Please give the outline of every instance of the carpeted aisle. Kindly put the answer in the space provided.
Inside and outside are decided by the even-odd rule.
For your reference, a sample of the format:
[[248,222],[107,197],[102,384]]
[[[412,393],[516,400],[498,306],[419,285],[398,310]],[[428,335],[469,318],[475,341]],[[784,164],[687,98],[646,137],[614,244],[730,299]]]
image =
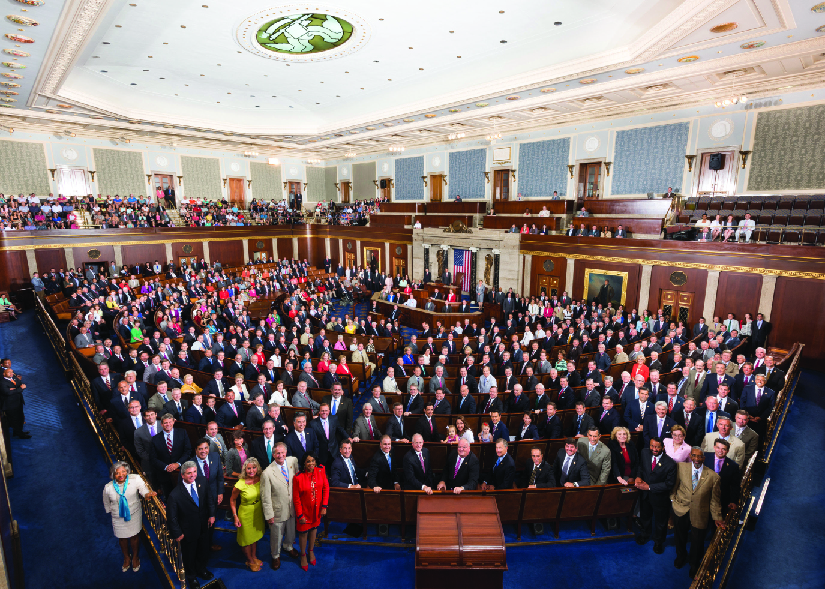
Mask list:
[[122,588],[149,589],[163,586],[145,549],[141,548],[141,568],[139,572],[121,573],[122,554],[112,532],[111,518],[102,507],[102,489],[109,480],[108,466],[69,385],[65,381],[57,359],[33,311],[27,311],[19,321],[0,325],[0,357],[11,357],[14,370],[22,375],[27,386],[25,397],[28,429],[33,437],[29,440],[12,439],[12,461],[15,475],[8,482],[12,514],[20,526],[26,586],[31,589],[54,587],[84,589],[117,585]]

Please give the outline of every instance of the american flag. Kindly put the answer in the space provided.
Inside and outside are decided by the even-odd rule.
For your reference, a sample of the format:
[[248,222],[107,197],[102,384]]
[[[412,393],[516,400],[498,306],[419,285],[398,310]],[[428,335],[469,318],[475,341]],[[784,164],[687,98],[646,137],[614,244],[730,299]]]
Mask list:
[[470,277],[473,260],[473,252],[468,250],[454,249],[454,263],[453,276],[456,276],[460,271],[464,273],[463,278],[462,291],[470,291]]

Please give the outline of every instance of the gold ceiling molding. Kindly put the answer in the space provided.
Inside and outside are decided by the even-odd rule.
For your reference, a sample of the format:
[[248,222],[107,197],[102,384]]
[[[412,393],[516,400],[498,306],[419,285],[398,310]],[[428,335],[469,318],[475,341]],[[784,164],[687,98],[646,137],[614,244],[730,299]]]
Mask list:
[[639,259],[609,256],[599,256],[579,254],[554,254],[546,252],[523,250],[519,250],[521,255],[549,256],[558,255],[564,258],[628,264],[643,264],[659,266],[668,266],[680,268],[702,269],[710,271],[729,272],[739,272],[778,276],[825,280],[825,273],[790,271],[775,269],[709,264],[647,259]]

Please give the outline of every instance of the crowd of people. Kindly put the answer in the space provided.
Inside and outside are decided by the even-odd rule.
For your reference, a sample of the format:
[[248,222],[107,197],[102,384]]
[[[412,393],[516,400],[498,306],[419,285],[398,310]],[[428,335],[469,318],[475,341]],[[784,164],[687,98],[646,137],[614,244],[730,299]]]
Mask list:
[[[77,347],[94,347],[99,376],[92,383],[93,394],[167,505],[171,535],[181,539],[187,573],[209,579],[206,563],[213,548],[210,522],[224,496],[224,477],[238,480],[231,492],[231,513],[251,571],[261,570],[255,546],[270,526],[270,568],[278,569],[284,551],[305,568],[314,564],[314,532],[327,507],[329,487],[453,491],[620,483],[641,491],[638,543],[654,540],[654,553],[661,553],[670,517],[677,536],[677,566],[699,567],[708,521],[722,525],[724,511],[735,508],[741,473],[755,449],[784,376],[765,350],[770,324],[761,316],[697,322],[691,327],[648,312],[542,293],[528,298],[478,287],[477,299],[501,304],[503,317],[481,325],[468,319],[454,326],[424,324],[395,359],[388,356],[367,387],[367,400],[360,411],[344,391],[349,361],[375,366],[375,346],[345,339],[349,334],[377,337],[400,335],[399,314],[378,321],[370,314],[366,319],[331,317],[331,304],[356,287],[388,296],[419,284],[377,272],[371,267],[345,269],[325,260],[325,275],[310,279],[307,260],[271,260],[276,266],[255,264],[230,272],[202,261],[192,267],[152,266],[102,269],[100,276],[54,271],[38,279],[43,290],[62,290],[75,314],[68,331]],[[105,494],[124,556],[123,570],[138,563],[126,524],[145,489],[135,482],[128,495],[129,468],[113,471],[114,480]],[[534,447],[529,463],[518,470],[507,448],[511,440],[568,439],[556,456],[544,456],[544,445]],[[288,295],[282,307],[252,321],[247,308],[252,301],[280,291]],[[445,432],[433,426],[435,415],[487,415],[477,433],[460,417]],[[473,442],[492,443],[499,458],[492,470],[483,470],[469,446]],[[378,447],[367,469],[352,462],[352,444],[374,439]],[[427,442],[453,446],[442,473],[430,469]],[[205,425],[207,434],[192,447],[185,431],[174,427],[177,420]],[[401,470],[391,467],[392,446],[411,443]],[[501,416],[507,413],[523,414],[521,428],[511,434]],[[635,362],[616,383],[607,372],[614,363]],[[201,389],[192,379],[192,371],[210,372],[212,380]],[[557,411],[573,409],[578,416],[564,429]],[[388,404],[384,393],[407,392],[407,402]],[[287,424],[280,408],[289,406],[301,409]],[[307,394],[312,389],[330,390],[320,403]],[[392,414],[382,432],[374,416],[380,413]],[[459,363],[459,377],[446,377],[446,367]],[[578,371],[578,357],[591,352],[592,360]],[[659,379],[669,372],[679,376],[663,387]],[[419,416],[412,432],[404,417]],[[455,408],[444,396],[459,392]],[[249,443],[244,430],[262,433]],[[227,440],[219,428],[236,429]],[[632,440],[641,434],[641,448]],[[395,379],[409,377],[403,386]]]
[[46,198],[41,198],[32,193],[28,196],[21,194],[17,196],[0,194],[0,231],[24,230],[77,229],[78,214],[77,210],[81,210],[78,198],[68,198],[61,195],[57,197],[50,193]]

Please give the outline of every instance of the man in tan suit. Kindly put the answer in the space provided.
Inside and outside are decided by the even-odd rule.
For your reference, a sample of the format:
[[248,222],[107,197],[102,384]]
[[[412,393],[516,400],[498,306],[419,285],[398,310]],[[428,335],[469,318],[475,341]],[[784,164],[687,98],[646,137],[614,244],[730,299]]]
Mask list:
[[298,558],[299,552],[293,547],[295,536],[295,517],[292,492],[292,481],[298,470],[298,462],[296,457],[287,457],[287,447],[282,441],[275,445],[273,452],[273,461],[262,473],[260,485],[262,506],[264,518],[270,526],[271,568],[277,571],[280,567],[280,554],[282,547],[293,558]]
[[628,355],[623,351],[623,347],[620,345],[616,345],[616,353],[613,359],[612,364],[618,364],[625,363],[629,361]]
[[707,433],[704,438],[702,445],[703,452],[714,452],[714,445],[716,440],[720,438],[729,441],[730,447],[727,456],[737,464],[741,471],[744,467],[745,461],[745,445],[740,439],[731,434],[732,425],[730,418],[720,416],[717,420],[717,425],[718,431]]
[[688,397],[695,398],[699,397],[700,392],[702,389],[707,373],[704,362],[698,359],[690,373],[689,380],[685,387],[685,396]]
[[586,461],[592,485],[606,485],[611,471],[612,459],[611,451],[600,440],[600,435],[598,427],[594,425],[589,428],[586,437],[579,438],[577,445],[578,453],[582,455]]
[[[676,517],[675,526],[675,534],[677,557],[673,565],[680,569],[689,562],[690,566],[689,577],[695,577],[704,554],[704,540],[709,514],[715,522],[716,528],[724,528],[725,524],[721,512],[721,488],[719,475],[711,469],[704,466],[705,455],[701,448],[695,447],[691,450],[690,462],[678,463],[676,484],[671,494],[672,507]],[[689,556],[687,550],[689,530],[691,546]]]
[[363,343],[359,343],[358,348],[353,354],[352,358],[352,362],[362,363],[369,366],[371,373],[375,368],[375,364],[371,362],[366,351],[365,352]]

